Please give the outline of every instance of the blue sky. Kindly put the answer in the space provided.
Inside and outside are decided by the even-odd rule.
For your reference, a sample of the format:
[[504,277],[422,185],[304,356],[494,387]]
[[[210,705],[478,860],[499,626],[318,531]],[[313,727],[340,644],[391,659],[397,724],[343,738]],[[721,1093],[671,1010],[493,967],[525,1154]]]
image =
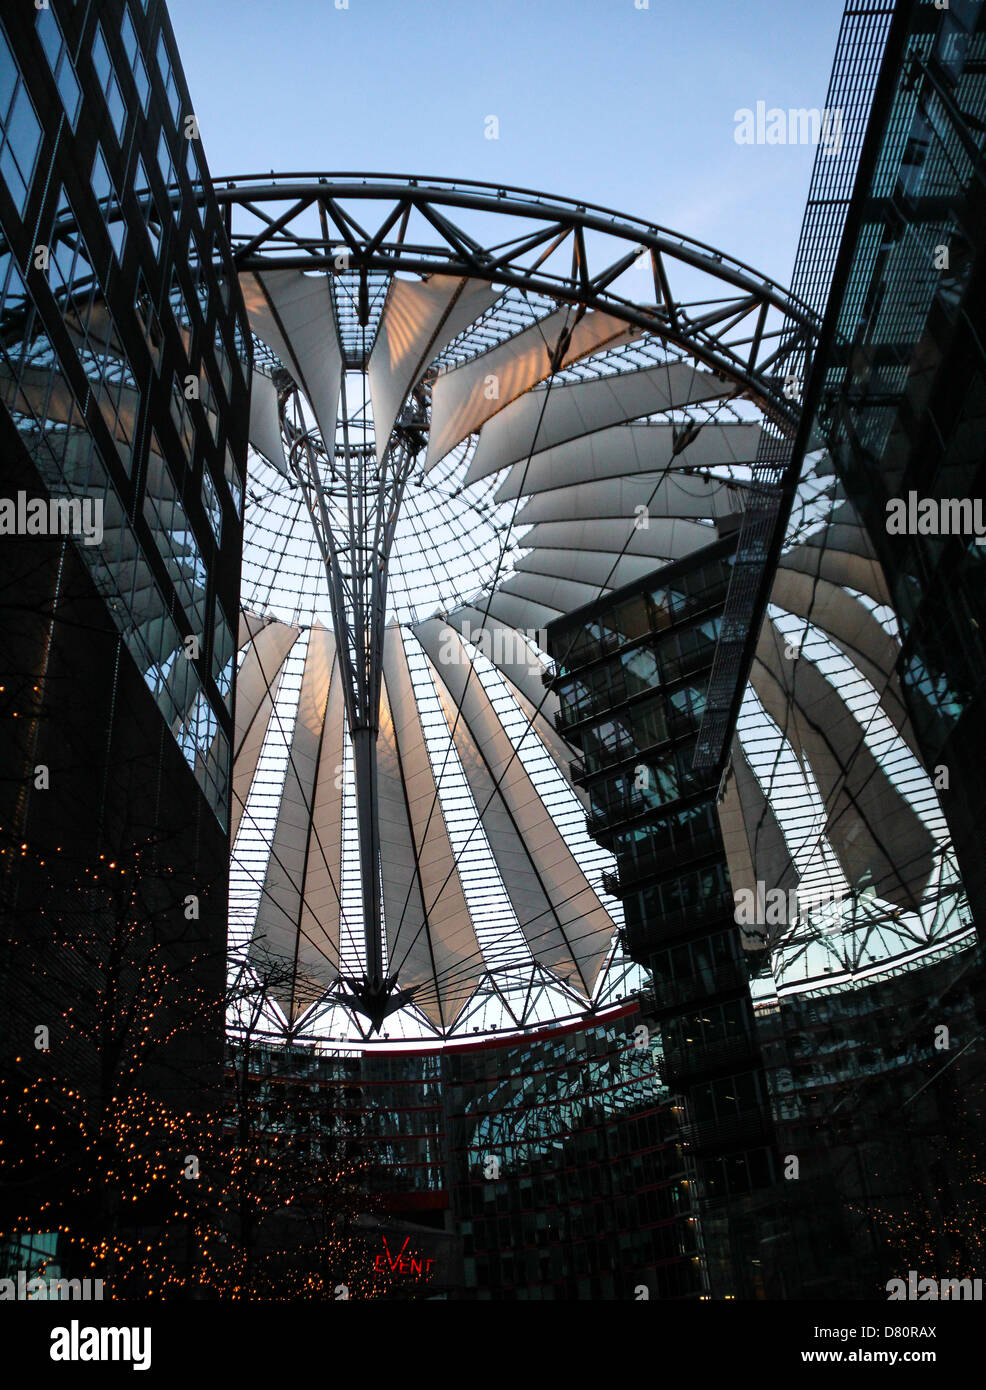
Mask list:
[[[612,207],[708,242],[785,284],[789,281],[814,152],[809,146],[737,146],[734,113],[745,106],[823,107],[843,3],[837,0],[649,0],[649,9],[636,9],[633,0],[348,0],[348,10],[329,0],[170,0],[169,8],[213,175],[289,170],[376,171],[478,179],[530,187]],[[486,117],[498,117],[499,139],[484,138]]]

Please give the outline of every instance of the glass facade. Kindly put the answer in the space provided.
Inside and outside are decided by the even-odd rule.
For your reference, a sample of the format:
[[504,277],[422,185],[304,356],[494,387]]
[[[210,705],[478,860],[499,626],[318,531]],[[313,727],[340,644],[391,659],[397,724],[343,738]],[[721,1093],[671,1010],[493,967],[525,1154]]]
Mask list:
[[702,1297],[707,1285],[696,1223],[692,1175],[675,1142],[676,1120],[672,1096],[662,1077],[659,1042],[635,1009],[613,1022],[541,1034],[520,1042],[484,1044],[446,1054],[453,1210],[463,1245],[465,1296],[476,1299],[673,1299]]
[[551,681],[560,701],[557,726],[581,753],[570,772],[588,794],[587,830],[616,856],[617,875],[604,877],[604,888],[623,899],[626,949],[650,971],[654,985],[644,1001],[663,1046],[662,1076],[675,1095],[673,1137],[693,1182],[705,1264],[713,1297],[755,1297],[763,1294],[752,1219],[756,1195],[772,1184],[776,1172],[766,1080],[760,1067],[745,952],[733,922],[734,899],[717,814],[718,771],[694,768],[694,756],[735,546],[735,534],[548,626],[548,645],[556,667]]
[[[986,46],[986,6],[971,0],[940,6],[932,0],[902,0],[878,46],[866,32],[883,23],[875,13],[843,28],[835,75],[859,70],[873,99],[865,139],[853,153],[854,190],[838,202],[839,255],[817,230],[827,205],[819,160],[795,282],[831,287],[825,329],[805,398],[814,415],[811,444],[826,446],[844,492],[862,519],[883,573],[902,645],[897,670],[920,752],[945,811],[969,905],[937,943],[886,960],[885,969],[801,990],[781,978],[758,980],[756,1012],[782,1161],[800,1176],[779,1186],[776,1205],[764,1214],[768,1297],[881,1297],[887,1281],[913,1269],[940,1277],[973,1277],[981,1271],[978,1237],[984,1124],[984,1075],[978,1047],[984,1016],[982,937],[986,903],[980,827],[983,802],[984,550],[973,530],[912,523],[921,501],[966,503],[983,496],[983,356],[984,104],[982,69]],[[912,507],[906,525],[888,525],[895,499]]]
[[[215,197],[190,182],[207,178],[200,154],[187,160],[189,100],[164,5],[112,0],[94,7],[53,0],[49,6],[5,6],[0,17],[0,444],[3,500],[0,719],[0,1099],[6,1117],[2,1166],[22,1164],[33,1176],[25,1183],[0,1183],[0,1230],[21,1230],[20,1246],[50,1246],[49,1263],[78,1274],[80,1245],[122,1231],[110,1183],[82,1161],[107,1139],[99,1118],[122,1106],[121,1131],[131,1120],[198,1113],[219,1096],[222,1076],[222,1004],[228,892],[233,650],[236,634],[250,372],[246,321]],[[142,1192],[133,1219],[157,1229],[163,1208],[155,1194]],[[55,1115],[59,1145],[41,1143],[38,1115]],[[165,187],[157,156],[168,150],[174,187]],[[173,386],[183,402],[178,425],[171,411]],[[44,1049],[33,1042],[39,1021],[46,1028]],[[171,55],[164,75],[156,54]]]
[[[116,55],[106,12],[93,28],[68,9],[71,47],[55,8],[36,11],[35,33],[0,30],[0,162],[6,181],[7,212],[0,211],[5,246],[0,255],[0,395],[47,489],[53,494],[86,501],[103,513],[102,536],[80,550],[133,658],[222,826],[228,823],[231,732],[227,688],[219,689],[213,673],[228,665],[228,632],[236,622],[242,474],[229,446],[243,458],[243,430],[229,423],[247,400],[249,365],[236,350],[247,339],[242,307],[229,311],[222,281],[233,276],[232,265],[204,264],[195,247],[214,233],[218,213],[179,201],[187,173],[175,73],[167,56],[173,41],[161,30],[155,41],[168,103],[150,106],[141,47],[157,27],[127,5],[118,5],[126,64]],[[56,120],[43,145],[36,107],[52,119],[56,93],[73,128],[64,134]],[[35,73],[33,93],[24,83],[37,43],[42,47],[55,91]],[[159,190],[148,189],[144,160],[152,148],[162,175]],[[160,410],[167,389],[178,449]],[[50,170],[41,187],[33,177],[40,151]],[[82,118],[78,70],[82,72],[88,96]],[[199,314],[191,321],[186,299],[194,299]],[[229,527],[224,544],[223,513],[229,511]]]
[[[779,952],[742,952],[716,810],[717,787],[692,766],[694,720],[700,719],[724,588],[713,581],[696,608],[661,601],[688,586],[688,564],[667,566],[650,580],[562,619],[549,629],[561,733],[580,750],[571,775],[589,793],[588,828],[617,858],[604,886],[623,899],[628,947],[653,975],[647,1007],[661,1028],[663,1075],[682,1103],[678,1141],[695,1166],[700,1230],[713,1296],[875,1298],[910,1269],[968,1279],[978,1274],[978,1238],[962,1232],[982,1219],[976,1184],[981,1171],[984,1085],[975,1043],[983,1027],[983,966],[966,911],[909,953],[890,943],[885,963],[835,981],[798,982]],[[812,445],[827,444],[845,493],[860,511],[886,575],[904,646],[898,668],[926,765],[936,776],[980,933],[982,864],[977,821],[982,800],[982,537],[922,525],[896,535],[887,523],[890,498],[982,498],[982,274],[983,6],[898,5],[890,31],[872,6],[843,28],[835,75],[865,70],[868,135],[852,145],[855,192],[839,186],[838,231],[846,230],[837,265],[832,235],[819,233],[820,187],[800,254],[798,283],[833,287],[826,334],[805,399],[818,402]],[[865,920],[819,925],[800,917],[789,949],[808,952],[814,931],[868,934]]]
[[[570,775],[588,794],[587,827],[616,858],[616,873],[604,876],[603,887],[623,900],[626,947],[652,976],[640,1008],[660,1039],[659,1072],[673,1099],[671,1140],[693,1185],[694,1217],[712,1298],[880,1298],[888,1280],[919,1266],[964,1277],[976,1274],[976,1253],[956,1234],[961,1212],[974,1208],[985,1095],[973,1045],[982,1027],[982,960],[966,922],[956,919],[939,940],[847,979],[801,983],[786,968],[785,951],[744,950],[718,814],[719,773],[695,770],[692,758],[729,571],[732,543],[724,541],[552,624],[547,635],[555,665],[549,679],[559,698],[558,727],[578,750]],[[789,950],[805,950],[814,927],[808,918],[800,919]],[[863,932],[856,921],[826,928]]]
[[981,1223],[979,1185],[986,1092],[973,1044],[982,1027],[982,958],[979,949],[945,949],[910,966],[899,961],[867,980],[758,1000],[757,1019],[784,1172],[796,1176],[781,1183],[761,1214],[762,1257],[767,1297],[882,1298],[888,1281],[914,1269],[937,1276],[975,1276],[981,1267],[974,1232]]
[[673,1097],[663,1078],[659,1040],[633,1003],[596,1022],[436,1051],[326,1055],[309,1050],[238,1044],[230,1055],[231,1075],[248,1076],[263,1131],[302,1133],[360,1168],[368,1205],[386,1229],[413,1225],[415,1247],[434,1255],[442,1276],[431,1279],[428,1293],[471,1300],[676,1299],[708,1296],[696,1214],[693,1177],[676,1141],[677,1120]]
[[[898,6],[884,67],[880,97],[868,134],[829,310],[830,347],[816,362],[817,431],[828,443],[836,470],[865,524],[886,575],[901,632],[900,678],[926,765],[934,771],[980,933],[986,925],[986,880],[978,828],[984,797],[983,693],[986,688],[986,552],[972,506],[986,491],[982,441],[986,415],[986,357],[982,341],[986,176],[982,66],[986,52],[986,6],[966,0],[943,7],[915,0]],[[907,513],[899,526],[890,519],[895,502]],[[959,525],[949,523],[953,506]]]

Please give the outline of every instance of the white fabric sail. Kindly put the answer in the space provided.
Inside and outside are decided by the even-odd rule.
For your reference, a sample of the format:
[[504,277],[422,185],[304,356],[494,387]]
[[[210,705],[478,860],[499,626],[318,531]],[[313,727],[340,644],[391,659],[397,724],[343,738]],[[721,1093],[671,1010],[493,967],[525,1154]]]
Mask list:
[[[359,506],[395,536],[386,568],[389,620],[379,639],[381,685],[375,771],[371,788],[381,843],[379,885],[383,964],[425,1032],[454,1035],[499,974],[506,939],[511,969],[542,972],[574,1006],[597,997],[620,917],[600,900],[598,867],[610,863],[582,832],[586,789],[570,780],[575,753],[556,724],[559,700],[545,681],[547,624],[631,583],[661,589],[660,568],[695,554],[741,525],[763,441],[761,420],[736,382],[611,316],[545,300],[536,306],[479,278],[433,272],[418,279],[381,275],[368,286],[362,320],[328,276],[273,269],[242,277],[253,332],[296,381],[337,461],[355,442],[371,468]],[[734,887],[801,885],[810,836],[820,839],[819,855],[857,892],[877,892],[887,911],[914,911],[932,885],[940,841],[895,769],[913,766],[917,746],[896,677],[900,645],[884,609],[890,593],[864,529],[821,456],[798,521],[781,550],[748,694],[762,717],[761,731],[736,735],[718,814]],[[279,960],[291,981],[277,996],[292,1021],[345,986],[342,956],[358,961],[365,905],[352,820],[357,788],[341,771],[352,763],[338,653],[322,622],[330,612],[324,554],[288,481],[270,361],[263,354],[251,416],[251,442],[266,461],[283,506],[255,532],[268,548],[256,605],[278,590],[287,623],[247,616],[234,753],[234,831],[258,769],[300,625],[291,577],[296,566],[316,579],[312,630],[251,949],[254,959]],[[816,634],[875,705],[882,744],[821,664],[785,658],[786,632],[795,621]],[[765,728],[819,799],[796,826],[772,794],[756,744]],[[349,423],[348,444],[335,426],[343,362],[366,372],[370,412]],[[396,457],[405,461],[398,508],[374,491]],[[324,506],[355,515],[354,497],[335,492]],[[370,550],[354,546],[350,564],[367,566]],[[356,474],[336,466],[330,486]]]

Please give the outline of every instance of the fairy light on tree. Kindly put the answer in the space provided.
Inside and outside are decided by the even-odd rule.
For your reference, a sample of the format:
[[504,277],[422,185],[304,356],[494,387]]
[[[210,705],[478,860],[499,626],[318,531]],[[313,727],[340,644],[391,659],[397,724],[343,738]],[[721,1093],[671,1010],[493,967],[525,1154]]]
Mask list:
[[[184,911],[185,884],[168,884],[154,865],[160,844],[152,838],[113,858],[104,855],[74,872],[72,911],[56,907],[43,916],[51,997],[65,1000],[40,1049],[24,1052],[3,1084],[4,1133],[0,1141],[0,1184],[5,1192],[0,1241],[9,1268],[44,1235],[57,1237],[55,1257],[41,1256],[29,1274],[102,1279],[105,1299],[219,1298],[325,1298],[373,1296],[372,1262],[354,1223],[365,1203],[360,1165],[340,1160],[329,1142],[316,1146],[302,1124],[290,1129],[268,1123],[269,1109],[251,1085],[210,1086],[196,1049],[196,1022],[209,1010],[221,1021],[222,1004],[199,983],[210,951],[204,939],[179,959],[165,924]],[[83,1060],[79,1080],[68,1081],[60,1065],[64,1059]],[[78,982],[73,999],[63,989],[66,978]]]

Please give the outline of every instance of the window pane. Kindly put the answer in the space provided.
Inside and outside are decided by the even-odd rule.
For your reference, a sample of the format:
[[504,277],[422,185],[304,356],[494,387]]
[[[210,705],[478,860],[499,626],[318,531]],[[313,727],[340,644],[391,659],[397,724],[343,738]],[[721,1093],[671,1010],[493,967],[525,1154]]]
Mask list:
[[11,197],[19,212],[23,213],[27,190],[27,186],[22,179],[14,159],[11,147],[5,144],[0,155],[0,172],[8,188]]
[[106,100],[112,122],[118,141],[122,141],[123,134],[126,118],[126,109],[120,89],[114,76],[110,82],[106,95]]
[[74,130],[81,102],[80,89],[69,59],[66,52],[63,59],[57,82],[58,88],[71,125]]
[[50,8],[39,11],[37,18],[37,31],[53,74],[55,72],[62,47],[62,38],[58,23],[53,12]]
[[22,83],[14,100],[6,133],[6,137],[11,146],[24,182],[29,186],[33,176],[35,163],[41,139],[41,128],[25,88]]
[[0,30],[0,124],[4,124],[17,82],[18,72],[14,59],[2,30]]
[[114,192],[113,188],[101,147],[97,146],[91,178],[91,187],[96,197],[101,200],[110,196]]
[[92,46],[92,60],[104,91],[112,73],[110,57],[103,38],[101,28],[97,30]]
[[146,114],[148,106],[149,89],[150,85],[145,65],[142,57],[138,54],[133,70],[136,85],[141,105],[142,111]]
[[134,63],[138,50],[137,39],[129,12],[125,10],[121,30],[121,35],[125,51],[131,64]]

